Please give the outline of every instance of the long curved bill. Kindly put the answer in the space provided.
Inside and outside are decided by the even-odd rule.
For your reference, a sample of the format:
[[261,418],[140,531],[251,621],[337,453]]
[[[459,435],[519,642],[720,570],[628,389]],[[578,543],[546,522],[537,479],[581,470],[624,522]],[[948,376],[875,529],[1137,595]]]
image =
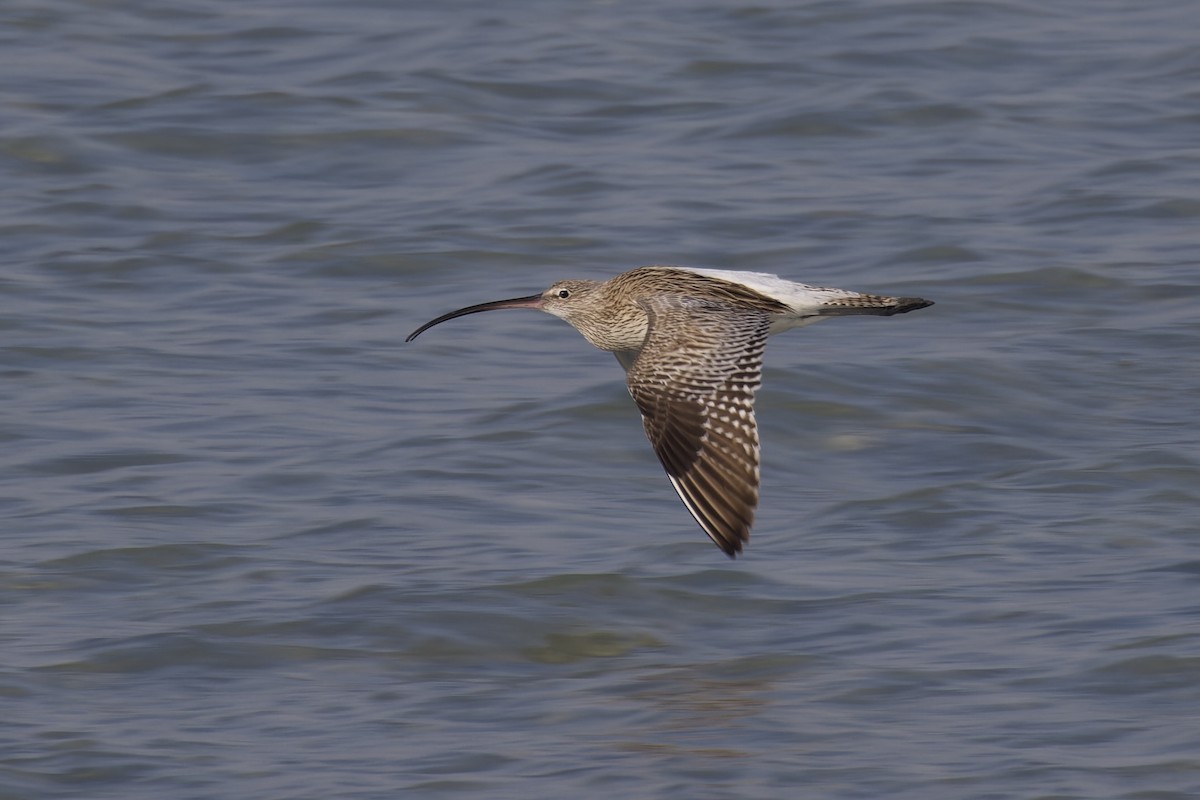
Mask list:
[[405,339],[406,343],[412,341],[424,331],[445,321],[470,314],[486,311],[511,308],[525,308],[542,309],[544,300],[541,294],[537,294],[525,297],[496,301],[474,305],[453,311],[438,317],[426,323],[418,328]]

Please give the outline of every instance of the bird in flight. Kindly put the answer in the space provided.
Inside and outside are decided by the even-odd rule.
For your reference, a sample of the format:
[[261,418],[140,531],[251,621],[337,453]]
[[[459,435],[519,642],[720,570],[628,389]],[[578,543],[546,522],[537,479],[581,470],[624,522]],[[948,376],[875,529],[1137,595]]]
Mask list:
[[760,448],[753,403],[761,378],[765,342],[770,335],[836,316],[859,315],[890,316],[931,306],[932,301],[919,298],[882,296],[795,283],[771,274],[668,266],[644,266],[606,280],[562,280],[536,295],[479,304],[452,311],[423,324],[405,339],[407,343],[438,323],[469,314],[508,308],[529,308],[544,311],[571,323],[593,346],[613,352],[625,371],[628,389],[641,414],[645,432],[681,500],[711,541],[733,558],[748,540],[759,496]]

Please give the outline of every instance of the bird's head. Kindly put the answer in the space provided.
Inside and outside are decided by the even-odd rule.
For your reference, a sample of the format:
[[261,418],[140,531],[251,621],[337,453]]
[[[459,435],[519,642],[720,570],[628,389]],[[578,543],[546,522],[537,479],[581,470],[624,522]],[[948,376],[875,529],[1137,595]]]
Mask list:
[[541,294],[541,309],[570,323],[575,324],[582,319],[596,313],[597,288],[601,285],[598,281],[575,279],[557,281]]

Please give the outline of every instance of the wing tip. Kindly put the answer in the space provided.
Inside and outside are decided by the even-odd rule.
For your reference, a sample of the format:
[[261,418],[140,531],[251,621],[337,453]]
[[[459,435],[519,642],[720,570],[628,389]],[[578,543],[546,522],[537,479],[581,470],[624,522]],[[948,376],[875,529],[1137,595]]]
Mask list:
[[743,537],[735,540],[719,539],[715,537],[710,533],[709,536],[719,549],[732,560],[735,560],[739,554],[743,552],[743,542],[748,542],[748,531]]
[[749,540],[756,502],[748,507],[748,514],[732,525],[728,519],[721,519],[721,514],[714,514],[705,509],[705,503],[692,493],[697,489],[668,472],[668,478],[685,507],[710,540],[731,559],[735,559]]

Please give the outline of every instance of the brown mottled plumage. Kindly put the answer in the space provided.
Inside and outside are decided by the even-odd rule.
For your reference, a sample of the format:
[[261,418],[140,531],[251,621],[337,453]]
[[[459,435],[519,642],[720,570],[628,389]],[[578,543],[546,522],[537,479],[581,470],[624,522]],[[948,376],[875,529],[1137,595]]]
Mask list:
[[606,281],[561,280],[539,295],[470,306],[441,316],[413,331],[406,342],[438,323],[466,314],[505,308],[535,308],[565,319],[596,347],[613,352],[627,372],[628,389],[642,415],[645,432],[679,496],[706,534],[729,556],[735,556],[747,541],[758,501],[759,471],[759,441],[752,402],[760,383],[765,342],[770,335],[831,316],[860,314],[889,316],[929,306],[933,302],[917,298],[876,296],[843,290],[812,287],[765,274],[657,266],[636,268]]

